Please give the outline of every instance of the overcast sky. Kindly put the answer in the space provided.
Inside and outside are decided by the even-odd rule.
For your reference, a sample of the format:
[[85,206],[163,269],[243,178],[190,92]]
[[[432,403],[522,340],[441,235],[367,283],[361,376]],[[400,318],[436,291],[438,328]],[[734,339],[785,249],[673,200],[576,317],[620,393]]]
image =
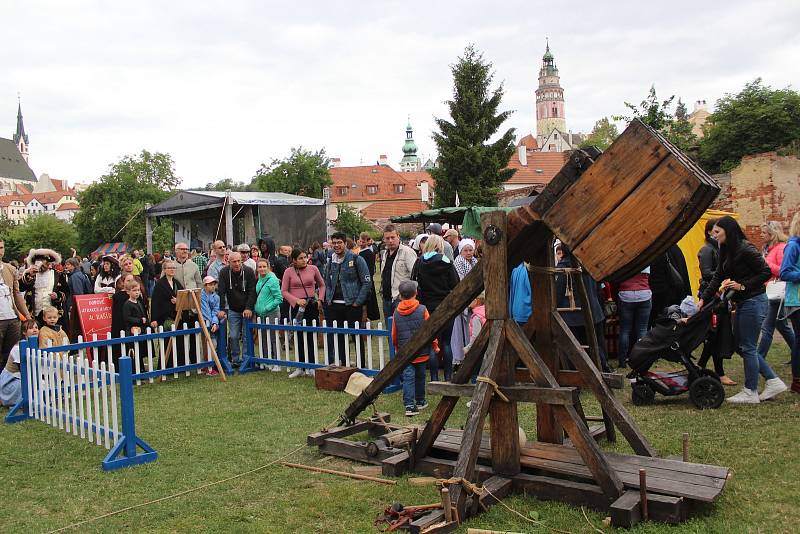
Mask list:
[[598,118],[624,112],[623,101],[640,102],[653,82],[660,97],[678,95],[691,107],[695,100],[713,101],[759,76],[776,89],[800,81],[800,4],[797,0],[693,2],[449,2],[313,1],[300,3],[256,1],[123,2],[0,0],[0,29],[5,51],[0,69],[0,138],[14,135],[18,91],[21,95],[25,125],[30,137],[30,163],[35,173],[76,181],[93,181],[122,156],[145,149],[171,153],[185,188],[196,187],[226,177],[248,181],[263,162],[286,156],[293,145],[325,150],[345,165],[372,164],[384,153],[395,168],[401,157],[405,125],[410,114],[421,156],[435,155],[431,134],[434,116],[447,116],[443,102],[452,95],[450,66],[470,41],[495,65],[496,81],[506,84],[502,108],[516,111],[507,123],[520,137],[535,130],[533,96],[547,36],[561,74],[568,129],[588,132]]

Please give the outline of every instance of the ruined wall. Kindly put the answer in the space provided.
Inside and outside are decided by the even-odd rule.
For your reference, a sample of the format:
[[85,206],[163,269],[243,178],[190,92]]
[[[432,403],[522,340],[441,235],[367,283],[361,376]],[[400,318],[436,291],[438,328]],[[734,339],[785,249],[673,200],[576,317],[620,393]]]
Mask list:
[[765,221],[774,220],[782,222],[786,231],[793,216],[800,208],[800,160],[795,156],[778,156],[774,151],[745,157],[740,164],[728,174],[715,176],[723,190],[713,206],[716,209],[739,213],[739,221],[748,237],[757,246],[761,247],[760,227]]

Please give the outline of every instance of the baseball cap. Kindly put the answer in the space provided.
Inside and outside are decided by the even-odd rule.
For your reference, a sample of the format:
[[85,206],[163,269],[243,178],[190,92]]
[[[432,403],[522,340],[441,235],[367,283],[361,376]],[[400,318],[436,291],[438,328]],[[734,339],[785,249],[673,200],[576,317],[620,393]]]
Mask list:
[[203,283],[204,285],[214,283],[218,282],[217,281],[217,279],[212,276],[208,275],[203,279]]
[[438,223],[431,223],[426,227],[426,231],[432,233],[432,234],[441,235],[442,233],[442,225]]

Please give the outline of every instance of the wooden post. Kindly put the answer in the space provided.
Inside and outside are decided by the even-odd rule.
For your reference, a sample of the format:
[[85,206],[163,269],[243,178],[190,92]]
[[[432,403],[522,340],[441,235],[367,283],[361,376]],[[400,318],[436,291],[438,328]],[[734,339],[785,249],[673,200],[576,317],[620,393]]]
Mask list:
[[683,433],[682,438],[682,458],[684,462],[689,462],[689,433]]
[[[507,241],[507,222],[506,212],[497,211],[483,214],[481,218],[483,232],[484,256],[482,260],[484,264],[484,280],[487,320],[508,321],[508,300]],[[494,395],[491,400],[489,412],[491,421],[490,436],[493,468],[496,474],[511,476],[520,473],[520,449],[518,429],[518,415],[516,402],[506,402]],[[515,351],[504,350],[498,355],[496,383],[501,386],[510,386],[515,383],[514,370],[517,360]]]
[[445,519],[449,524],[453,519],[452,506],[449,489],[447,487],[443,487],[441,490],[442,505],[443,507]]
[[[548,272],[533,271],[533,280],[531,301],[533,306],[533,322],[536,333],[535,347],[549,369],[555,375],[559,369],[559,363],[552,337],[551,320],[551,313],[556,307],[554,277]],[[559,444],[563,442],[563,430],[554,416],[552,406],[540,402],[537,406],[537,437],[539,441]],[[546,238],[534,244],[530,258],[532,266],[546,269],[554,267],[553,235],[548,233]]]
[[640,469],[639,472],[640,497],[641,513],[643,520],[648,520],[648,509],[647,494],[646,469]]

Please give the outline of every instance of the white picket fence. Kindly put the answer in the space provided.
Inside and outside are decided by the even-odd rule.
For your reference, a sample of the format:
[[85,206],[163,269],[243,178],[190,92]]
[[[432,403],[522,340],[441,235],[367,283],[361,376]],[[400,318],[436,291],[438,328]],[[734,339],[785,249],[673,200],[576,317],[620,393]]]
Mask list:
[[117,377],[113,362],[101,362],[98,367],[93,367],[87,358],[82,356],[70,356],[66,353],[37,349],[27,349],[25,371],[28,381],[27,398],[30,416],[54,427],[109,449],[117,444],[120,436],[119,429]]
[[[260,316],[254,322],[253,353],[256,358],[285,361],[287,367],[298,367],[300,363],[300,346],[306,356],[306,363],[322,367],[329,363],[329,348],[332,352],[336,364],[347,366],[354,365],[365,371],[372,371],[376,373],[381,370],[389,359],[393,357],[394,351],[391,341],[391,332],[384,328],[384,322],[355,323],[352,327],[340,327],[335,320],[329,324],[326,320],[319,324],[317,320],[308,321],[304,320],[302,324],[294,324],[286,319],[263,320]],[[337,336],[344,336],[344,354],[340,354]],[[309,347],[307,332],[312,332],[315,342]],[[266,342],[269,336],[273,337],[273,343]]]

